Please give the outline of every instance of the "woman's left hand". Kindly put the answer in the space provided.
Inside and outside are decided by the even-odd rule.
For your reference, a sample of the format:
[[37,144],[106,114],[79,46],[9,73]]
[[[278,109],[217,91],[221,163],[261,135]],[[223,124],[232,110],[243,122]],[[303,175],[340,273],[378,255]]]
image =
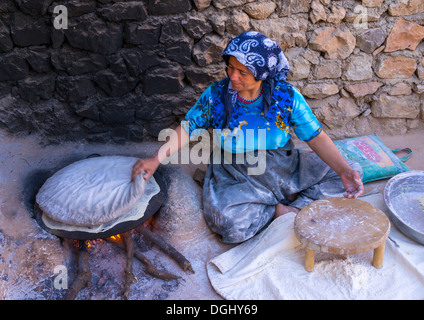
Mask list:
[[344,195],[347,198],[356,198],[363,194],[364,192],[364,187],[361,179],[357,171],[353,170],[346,171],[341,173],[340,177],[343,184],[345,188],[346,192]]

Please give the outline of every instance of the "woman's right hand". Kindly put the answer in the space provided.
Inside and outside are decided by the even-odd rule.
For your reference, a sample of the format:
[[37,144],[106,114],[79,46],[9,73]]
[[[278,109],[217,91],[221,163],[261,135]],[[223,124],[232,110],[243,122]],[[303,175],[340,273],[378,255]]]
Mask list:
[[134,181],[137,175],[141,173],[143,174],[143,178],[147,181],[154,173],[158,167],[160,163],[160,162],[156,154],[148,158],[138,159],[135,163],[132,168],[132,181]]

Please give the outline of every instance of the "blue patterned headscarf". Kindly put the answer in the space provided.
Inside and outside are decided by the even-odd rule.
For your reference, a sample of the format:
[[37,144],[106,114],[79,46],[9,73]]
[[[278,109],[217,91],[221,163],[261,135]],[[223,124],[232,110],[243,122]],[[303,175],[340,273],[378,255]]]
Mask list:
[[[248,68],[248,69],[254,76],[257,81],[263,80],[264,109],[264,115],[268,112],[271,102],[271,98],[275,81],[281,81],[287,78],[289,71],[289,66],[287,60],[278,44],[261,33],[254,31],[247,31],[232,39],[222,53],[222,56],[227,64],[230,56],[234,56],[238,61]],[[232,114],[233,109],[237,98],[237,92],[232,89],[231,83],[229,79],[223,92],[223,101],[226,109],[224,123],[224,128],[228,127]]]

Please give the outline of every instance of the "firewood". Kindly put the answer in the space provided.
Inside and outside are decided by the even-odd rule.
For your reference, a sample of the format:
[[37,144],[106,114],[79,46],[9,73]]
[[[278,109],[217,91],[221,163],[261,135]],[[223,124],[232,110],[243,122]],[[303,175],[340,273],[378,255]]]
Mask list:
[[[181,278],[177,276],[160,270],[155,268],[153,264],[140,252],[136,250],[134,253],[134,257],[138,259],[144,266],[145,268],[145,272],[155,278],[162,279],[160,280],[168,281]],[[108,239],[104,239],[108,242],[111,243],[122,250],[126,250],[124,244],[116,240],[110,238],[106,238]]]
[[160,237],[141,225],[140,225],[134,229],[141,234],[147,239],[160,247],[163,251],[177,262],[184,271],[188,270],[194,273],[193,269],[190,262],[179,252],[173,247],[165,241]]
[[124,271],[125,273],[125,282],[122,291],[122,295],[123,299],[128,300],[130,293],[130,287],[131,285],[136,279],[132,271],[133,269],[134,246],[133,240],[130,231],[123,234],[122,234],[124,245],[125,243],[126,255],[126,266]]

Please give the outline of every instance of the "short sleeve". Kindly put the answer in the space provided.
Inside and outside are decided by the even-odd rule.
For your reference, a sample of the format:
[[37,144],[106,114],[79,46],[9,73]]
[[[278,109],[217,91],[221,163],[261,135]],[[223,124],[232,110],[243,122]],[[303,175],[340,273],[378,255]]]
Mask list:
[[317,119],[308,105],[305,99],[301,93],[297,89],[293,87],[293,109],[292,113],[291,122],[294,131],[297,136],[300,140],[306,141],[310,141],[316,137],[322,130],[322,126]]
[[192,136],[193,132],[197,129],[208,129],[211,125],[212,107],[212,103],[211,86],[209,86],[202,94],[193,107],[189,110],[181,124],[184,129]]

